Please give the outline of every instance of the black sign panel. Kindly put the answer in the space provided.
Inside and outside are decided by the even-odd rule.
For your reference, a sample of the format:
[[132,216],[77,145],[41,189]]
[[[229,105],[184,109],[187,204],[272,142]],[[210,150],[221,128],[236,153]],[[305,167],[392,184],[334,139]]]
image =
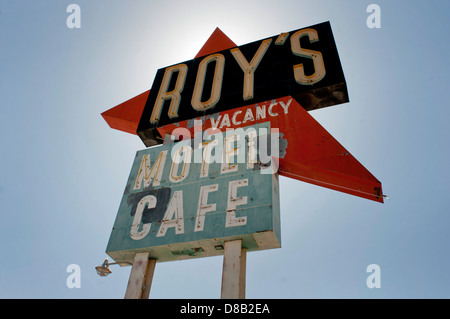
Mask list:
[[347,86],[329,21],[316,25],[275,36],[164,68],[158,70],[140,120],[137,132],[147,147],[161,143],[162,139],[157,130],[158,127],[223,111],[286,96],[293,96],[307,111],[348,102]]

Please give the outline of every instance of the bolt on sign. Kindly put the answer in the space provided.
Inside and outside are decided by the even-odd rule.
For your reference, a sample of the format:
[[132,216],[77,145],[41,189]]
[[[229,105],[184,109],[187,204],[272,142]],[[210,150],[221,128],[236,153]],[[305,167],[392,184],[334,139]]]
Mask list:
[[347,102],[348,96],[346,83],[331,28],[330,23],[326,22],[305,28],[284,33],[258,41],[218,52],[164,68],[158,70],[141,116],[137,132],[146,146],[150,146],[162,143],[162,138],[157,128],[182,121],[280,97],[291,96],[301,104],[307,111]]
[[179,142],[152,147],[137,152],[127,183],[106,251],[113,259],[132,262],[136,252],[150,251],[150,256],[159,262],[219,255],[223,254],[224,241],[241,238],[248,251],[276,248],[280,248],[280,217],[278,175],[272,161],[272,151],[280,149],[278,145],[272,145],[272,141],[278,141],[278,137],[272,139],[269,122],[223,133],[212,130],[203,135],[199,141],[195,138]]

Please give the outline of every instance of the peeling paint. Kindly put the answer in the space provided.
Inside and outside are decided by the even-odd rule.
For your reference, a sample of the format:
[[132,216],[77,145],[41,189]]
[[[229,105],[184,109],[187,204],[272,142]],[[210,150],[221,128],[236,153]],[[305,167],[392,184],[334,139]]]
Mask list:
[[[140,150],[133,164],[107,248],[107,253],[114,259],[131,261],[134,253],[142,251],[151,251],[151,258],[164,261],[212,256],[224,253],[219,248],[226,240],[241,239],[248,251],[280,247],[279,230],[279,212],[278,179],[276,174],[263,174],[248,167],[247,163],[237,163],[234,170],[221,170],[222,163],[210,163],[209,175],[201,178],[202,163],[191,162],[188,166],[184,159],[174,168],[171,150],[182,145],[190,145],[191,141],[183,141]],[[269,232],[264,245],[256,243],[251,235],[256,232]],[[209,190],[202,194],[201,188]],[[167,155],[162,162],[164,151]],[[174,176],[184,176],[177,180]],[[135,183],[139,177],[140,183]]]

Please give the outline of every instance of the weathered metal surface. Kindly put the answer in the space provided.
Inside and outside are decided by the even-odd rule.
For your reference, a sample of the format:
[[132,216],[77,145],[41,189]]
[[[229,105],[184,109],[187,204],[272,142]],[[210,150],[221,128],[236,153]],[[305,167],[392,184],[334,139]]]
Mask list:
[[285,33],[237,47],[228,49],[163,68],[158,70],[154,80],[139,123],[137,133],[146,146],[150,146],[162,143],[162,138],[156,129],[162,126],[251,104],[289,95],[296,99],[307,111],[347,102],[349,101],[346,83],[329,21],[319,24]]
[[383,203],[382,188],[381,183],[304,109],[292,97],[287,96],[209,115],[200,117],[196,121],[190,120],[164,126],[158,129],[162,136],[179,132],[184,133],[180,128],[185,128],[189,130],[189,134],[193,136],[196,131],[204,131],[214,127],[223,130],[261,123],[269,122],[272,129],[278,129],[280,134],[280,145],[279,174],[299,180],[345,193]]
[[150,90],[142,93],[137,96],[130,99],[100,114],[108,124],[111,128],[133,134],[136,134],[137,129],[142,112],[149,94]]
[[[281,97],[282,90],[273,95],[272,99],[239,107],[242,102],[229,104],[220,112],[220,107],[215,106],[201,112],[192,112],[192,105],[186,105],[170,116],[170,121],[180,121],[163,125],[163,121],[158,121],[157,129],[151,132],[157,143],[162,143],[164,136],[171,133],[178,127],[186,127],[192,131],[194,117],[199,118],[204,121],[202,129],[214,124],[221,129],[232,128],[270,121],[273,128],[279,128],[282,134],[282,143],[289,144],[288,153],[280,159],[280,175],[383,203],[382,184],[309,115],[300,108],[308,110],[314,105],[319,105],[324,101],[333,104],[347,99],[347,92],[342,90],[342,84],[331,85],[319,89],[325,79],[330,79],[330,70],[335,74],[332,78],[340,78],[340,65],[337,53],[333,47],[331,56],[327,53],[324,58],[324,78],[317,77],[315,85],[306,85],[305,91],[294,96],[294,101],[289,105],[289,97]],[[271,41],[266,53],[258,55],[258,51],[265,40],[239,47],[246,57],[261,58],[260,64],[257,65],[258,75],[263,72],[266,56],[274,49],[281,55],[280,48],[288,48],[295,57],[311,54],[308,48],[303,52],[303,46],[307,38],[315,37],[313,30],[318,31],[314,49],[320,51],[317,45],[320,41],[324,46],[322,34],[330,34],[324,38],[333,41],[324,45],[334,47],[334,42],[329,23],[323,23],[318,25],[302,29],[288,33],[282,33]],[[141,117],[144,107],[143,96],[151,97],[147,92],[116,107],[102,114],[111,127],[130,132],[133,126],[137,130],[137,119]],[[197,53],[196,59],[222,51],[233,52],[235,44],[217,28],[203,48]],[[279,78],[269,79],[260,85],[270,85],[270,80],[278,84]],[[168,103],[176,97],[172,96],[166,101],[163,115],[167,113]],[[309,55],[304,64],[296,64],[297,71],[301,65],[307,69]],[[234,53],[233,58],[238,57],[236,62],[244,63],[242,58]],[[186,120],[179,120],[186,117],[186,112],[190,114]],[[319,69],[320,64],[311,64]],[[246,99],[245,103],[250,103],[252,99]],[[332,102],[326,97],[333,97]],[[187,72],[192,72],[191,66]],[[174,73],[174,78],[180,74]],[[300,84],[296,81],[294,87]],[[209,80],[214,81],[210,76]],[[126,112],[127,107],[130,111]]]
[[[158,262],[218,255],[222,255],[225,240],[242,239],[242,245],[250,251],[280,247],[280,232],[278,182],[278,174],[268,174],[261,165],[244,163],[222,163],[214,161],[207,166],[205,160],[209,150],[216,149],[207,147],[188,149],[196,139],[144,149],[137,152],[123,196],[106,251],[113,259],[132,261],[135,252],[150,251],[150,258],[156,258]],[[247,144],[236,143],[237,152],[246,152]],[[269,128],[268,122],[255,126],[255,128]],[[225,133],[214,136],[227,137]],[[212,152],[208,156],[214,156],[219,153]],[[234,152],[228,149],[228,155]],[[188,163],[187,158],[193,159]]]

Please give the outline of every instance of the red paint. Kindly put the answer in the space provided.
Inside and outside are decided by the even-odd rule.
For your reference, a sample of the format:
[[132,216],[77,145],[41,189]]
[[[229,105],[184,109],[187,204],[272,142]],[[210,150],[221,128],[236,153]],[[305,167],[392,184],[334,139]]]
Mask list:
[[[278,128],[282,139],[287,139],[286,155],[279,159],[279,174],[285,176],[327,188],[383,203],[381,183],[362,165],[296,101],[291,97],[284,97],[274,100],[278,103],[272,107],[272,113],[278,116],[270,116],[268,110],[272,101],[247,106],[220,112],[220,119],[218,128],[224,131],[228,128],[234,128],[243,127],[259,123],[270,121],[271,128]],[[168,125],[157,129],[161,135],[170,134],[178,127],[188,128],[188,121],[183,121],[176,124]],[[255,119],[236,125],[232,123],[233,114],[237,114],[235,122],[242,122],[248,109],[253,110],[252,114]],[[266,105],[266,118],[256,120],[256,105]],[[202,127],[197,127],[197,131],[211,129],[211,119],[202,119]],[[220,123],[227,113],[231,125],[220,128]],[[290,99],[287,115],[280,103],[281,101],[287,106]],[[194,127],[190,127],[191,136],[194,136]]]
[[197,58],[215,53],[221,51],[233,48],[237,46],[234,42],[230,39],[217,27],[212,34],[194,58]]
[[[106,111],[101,114],[111,128],[137,135],[137,129],[141,115],[146,103],[148,95],[150,91],[147,91],[137,96],[118,105]],[[196,58],[208,55],[220,51],[236,47],[236,44],[231,40],[217,27],[195,57]]]
[[136,134],[137,129],[141,115],[148,97],[150,90],[145,92],[110,109],[106,111],[101,114],[102,116],[111,128],[123,131],[132,134]]
[[[283,138],[289,140],[285,157],[279,159],[279,173],[284,176],[349,194],[383,203],[381,183],[338,142],[306,111],[293,98],[287,116],[281,115],[274,117],[266,116],[266,120],[270,120],[272,128],[280,128],[280,133],[284,134]],[[103,113],[103,117],[112,128],[133,134],[136,134],[138,124],[149,93],[147,91]],[[207,55],[237,46],[221,30],[217,28],[210,37],[195,58]],[[162,136],[169,134],[178,126],[172,124],[158,129]],[[231,120],[233,114],[239,110],[243,111],[242,117],[245,113],[246,107],[221,112],[222,116],[227,113]],[[249,121],[240,125],[231,125],[230,127],[248,126],[256,122]],[[210,127],[210,121],[205,121],[203,125],[203,130]],[[276,100],[286,103],[291,97],[285,97]],[[187,127],[187,120],[179,123],[181,127]],[[276,112],[284,111],[278,107]]]

